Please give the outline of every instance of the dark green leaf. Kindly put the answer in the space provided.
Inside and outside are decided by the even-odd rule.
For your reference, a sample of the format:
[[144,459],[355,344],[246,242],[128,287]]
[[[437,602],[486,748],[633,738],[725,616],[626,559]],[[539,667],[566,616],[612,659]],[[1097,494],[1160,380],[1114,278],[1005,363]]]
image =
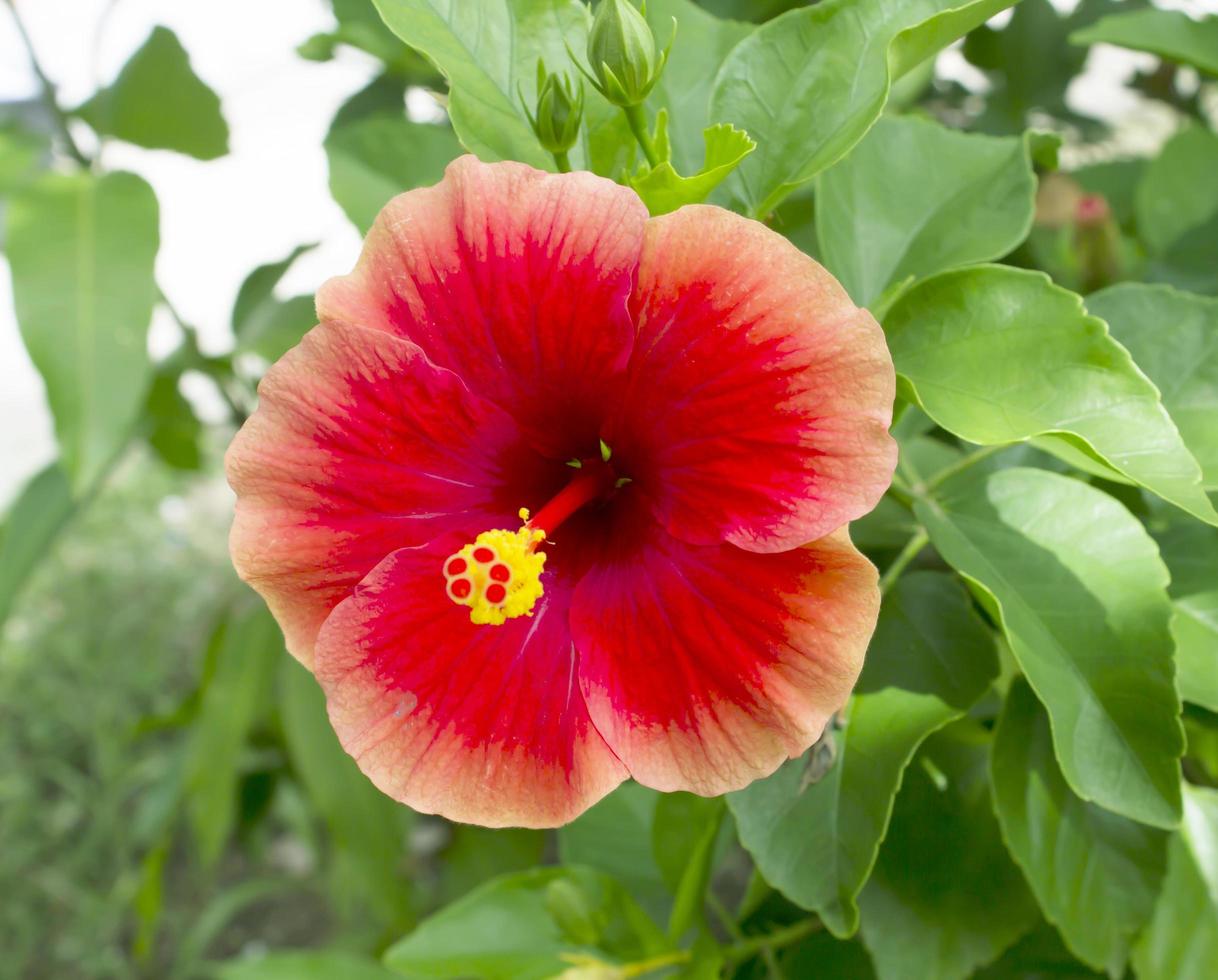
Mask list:
[[1202,706],[1214,712],[1218,712],[1218,590],[1189,596],[1176,601],[1172,627],[1176,650],[1177,683],[1183,700]]
[[15,598],[39,562],[45,555],[58,534],[75,512],[77,505],[73,500],[66,477],[58,464],[52,464],[34,476],[11,505],[0,538],[0,631],[12,608]]
[[1166,865],[1167,833],[1138,824],[1079,799],[1066,784],[1055,759],[1048,717],[1027,684],[1018,679],[1011,686],[991,750],[991,779],[996,810],[1005,840],[1048,919],[1056,925],[1075,954],[1085,962],[1116,977],[1123,975],[1131,942],[1151,915]]
[[767,880],[799,905],[817,912],[830,930],[840,936],[852,934],[858,925],[857,896],[869,874],[888,825],[893,800],[910,759],[926,736],[962,714],[982,695],[998,671],[992,635],[971,609],[967,594],[946,575],[916,572],[901,579],[885,600],[857,694],[850,706],[845,728],[837,734],[837,762],[822,779],[805,786],[806,759],[789,761],[773,775],[727,797],[742,841]]
[[1171,658],[1170,603],[1166,596],[1167,574],[1153,541],[1139,522],[1113,498],[1082,482],[1041,470],[1012,468],[975,480],[967,473],[942,485],[932,502],[919,502],[914,509],[941,555],[973,584],[1000,620],[1018,662],[1051,716],[1058,758],[1067,782],[1080,797],[1144,823],[1172,827],[1179,817],[1179,758],[1183,745]]
[[65,467],[76,494],[91,486],[132,433],[151,372],[145,341],[156,294],[153,270],[158,244],[158,205],[152,189],[140,178],[130,173],[110,173],[99,177],[83,173],[71,175],[47,174],[11,198],[8,210],[7,256],[12,267],[15,306],[24,342],[45,382]]
[[904,781],[874,873],[860,897],[863,939],[881,980],[962,980],[997,957],[1031,927],[1037,919],[1035,903],[1002,844],[990,804],[986,775],[986,746],[981,733],[963,722],[930,739]]
[[1078,296],[1054,286],[1044,274],[995,265],[943,273],[918,285],[898,299],[883,321],[898,373],[909,385],[918,404],[940,425],[967,441],[989,445],[1020,441],[1044,435],[1043,448],[1091,457],[1207,522],[1218,524],[1218,517],[1201,486],[1200,469],[1163,406],[1158,391],[1135,366],[1126,351],[1110,337],[1103,321],[1087,315]]
[[178,389],[179,371],[161,369],[154,375],[144,408],[148,442],[159,458],[168,465],[177,469],[192,471],[200,469],[202,462],[200,443],[202,426],[189,403]]
[[221,113],[219,98],[192,70],[187,53],[174,33],[158,25],[143,46],[132,55],[113,84],[96,95],[75,112],[98,132],[147,148],[173,150],[204,160],[214,159],[228,152],[228,128]]
[[1091,26],[1072,34],[1069,41],[1078,45],[1105,43],[1155,54],[1167,60],[1189,65],[1211,75],[1218,75],[1218,17],[1210,16],[1195,20],[1183,12],[1148,8],[1107,16]]
[[817,231],[823,263],[838,277],[858,305],[870,305],[888,286],[909,276],[922,277],[961,265],[1003,257],[1024,239],[1032,225],[1036,187],[1029,142],[1037,136],[999,138],[964,134],[912,116],[881,119],[847,157],[817,178]]

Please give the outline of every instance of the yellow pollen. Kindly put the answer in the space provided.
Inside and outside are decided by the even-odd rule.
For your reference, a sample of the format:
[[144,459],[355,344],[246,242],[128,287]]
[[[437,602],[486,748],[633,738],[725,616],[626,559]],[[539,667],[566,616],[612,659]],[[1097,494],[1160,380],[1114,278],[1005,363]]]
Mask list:
[[546,553],[535,551],[546,532],[526,526],[530,512],[522,508],[519,513],[524,525],[516,531],[493,529],[480,533],[475,540],[447,558],[443,566],[447,596],[456,604],[469,607],[471,623],[482,625],[501,625],[509,619],[532,614],[534,606],[543,593],[540,577],[546,560]]

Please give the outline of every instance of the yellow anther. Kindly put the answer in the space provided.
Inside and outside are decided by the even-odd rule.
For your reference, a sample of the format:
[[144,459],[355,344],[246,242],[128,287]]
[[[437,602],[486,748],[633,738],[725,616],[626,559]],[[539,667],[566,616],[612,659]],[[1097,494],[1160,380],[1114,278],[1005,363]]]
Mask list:
[[545,537],[544,531],[527,527],[528,511],[522,508],[519,515],[526,525],[515,531],[496,529],[481,532],[475,540],[447,558],[443,567],[447,596],[456,604],[470,607],[470,621],[479,625],[502,625],[508,619],[530,614],[544,590],[540,578],[547,556],[535,548]]

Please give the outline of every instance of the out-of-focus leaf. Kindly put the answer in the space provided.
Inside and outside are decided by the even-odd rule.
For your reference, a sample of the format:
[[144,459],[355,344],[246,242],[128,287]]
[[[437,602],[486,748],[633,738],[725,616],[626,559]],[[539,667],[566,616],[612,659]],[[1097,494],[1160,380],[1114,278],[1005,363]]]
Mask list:
[[1124,227],[1130,226],[1134,217],[1134,199],[1137,187],[1145,171],[1146,161],[1140,159],[1109,160],[1091,164],[1069,172],[1068,177],[1078,183],[1085,191],[1103,196],[1118,224]]
[[144,407],[147,441],[162,461],[177,469],[192,471],[200,469],[202,462],[200,443],[202,426],[189,403],[179,391],[178,382],[180,375],[179,371],[162,369],[154,375]]
[[666,941],[617,881],[604,874],[581,868],[539,868],[493,880],[431,916],[385,953],[384,964],[403,975],[416,978],[478,977],[482,980],[540,980],[554,977],[572,966],[571,956],[589,956],[610,962],[639,960],[665,949]]
[[274,952],[261,957],[231,960],[219,965],[215,971],[219,980],[392,980],[396,975],[373,960],[343,951],[309,950],[296,952]]
[[1107,16],[1091,26],[1070,35],[1071,43],[1084,46],[1099,43],[1105,43],[1154,54],[1167,60],[1189,65],[1203,72],[1218,76],[1218,17],[1210,16],[1195,21],[1182,11],[1161,10],[1151,7]]
[[753,140],[745,133],[727,124],[718,124],[705,130],[705,155],[702,169],[690,177],[681,176],[668,161],[630,180],[630,184],[643,200],[652,215],[666,214],[688,204],[701,202],[724,180],[755,147]]
[[1087,297],[1087,309],[1108,322],[1112,336],[1129,351],[1137,365],[1158,388],[1163,402],[1186,445],[1201,466],[1205,487],[1218,489],[1218,299],[1196,296],[1163,286],[1130,283],[1119,284]]
[[704,798],[688,793],[679,792],[661,795],[657,803],[652,832],[652,844],[656,863],[675,897],[668,928],[669,938],[676,943],[701,917],[714,865],[716,846],[724,812],[722,798]]
[[915,504],[916,513],[942,557],[966,577],[1001,622],[1016,658],[1051,718],[1057,755],[1067,782],[1078,795],[1115,812],[1154,826],[1172,827],[1179,819],[1179,758],[1183,749],[1179,702],[1173,678],[1167,574],[1154,543],[1141,524],[1112,497],[1080,481],[1041,470],[1014,468],[997,471],[976,481],[967,472],[942,484],[933,500]]
[[1135,946],[1132,962],[1138,980],[1211,980],[1218,957],[1218,791],[1186,785],[1184,797],[1184,819],[1180,831],[1173,837],[1169,848],[1167,873],[1152,919]]
[[1189,124],[1176,133],[1149,164],[1135,194],[1135,211],[1139,235],[1153,251],[1164,252],[1189,231],[1207,222],[1218,210],[1218,182],[1212,178],[1218,171],[1218,135],[1198,124]]
[[845,728],[836,734],[837,761],[824,777],[807,785],[805,759],[791,760],[773,775],[727,797],[743,844],[767,880],[798,905],[816,911],[835,936],[850,936],[858,927],[857,897],[871,871],[891,816],[893,801],[910,758],[926,737],[962,714],[983,694],[998,670],[992,635],[972,610],[967,595],[948,575],[915,572],[902,578],[885,600],[856,696],[850,705]]
[[280,689],[282,723],[293,771],[298,775],[314,807],[329,830],[333,848],[336,891],[348,909],[372,916],[387,926],[403,927],[410,919],[412,909],[410,881],[404,873],[406,834],[412,813],[378,791],[343,750],[328,720],[323,693],[306,669],[289,658],[282,658]]
[[789,978],[815,978],[819,980],[875,980],[876,974],[869,955],[859,940],[847,941],[839,940],[830,933],[822,931],[814,934],[793,949],[784,952],[779,962],[785,976]]
[[818,177],[816,225],[822,260],[859,305],[868,306],[891,284],[909,276],[922,277],[961,265],[1001,258],[1025,239],[1033,220],[1036,187],[1031,143],[1039,134],[1002,138],[963,134],[914,116],[881,119],[847,157]]
[[1097,973],[1078,961],[1065,946],[1058,932],[1047,923],[1043,923],[1034,929],[1003,954],[1001,958],[974,974],[974,980],[1039,980],[1051,977],[1055,980],[1101,980],[1106,974]]
[[327,137],[325,145],[330,171],[331,195],[362,233],[366,233],[381,208],[393,197],[406,190],[435,183],[442,179],[446,165],[462,152],[452,129],[446,126],[410,122],[399,114],[370,116],[333,128]]
[[963,721],[928,740],[919,757],[924,764],[912,766],[898,796],[890,827],[872,876],[860,896],[863,941],[872,958],[880,980],[962,980],[997,957],[1033,926],[1038,917],[1035,903],[1002,844],[989,799],[986,766],[986,747],[982,733]]
[[[1218,295],[1218,209],[1200,223],[1193,226],[1172,242],[1162,253],[1150,256],[1145,266],[1145,278],[1150,281],[1166,283],[1187,291],[1209,295]],[[1191,200],[1184,207],[1193,207]]]
[[113,84],[96,95],[75,111],[97,132],[148,148],[173,150],[204,160],[214,159],[228,153],[228,127],[222,115],[218,97],[192,70],[188,55],[175,34],[167,28],[158,26],[128,61]]
[[[1177,683],[1183,700],[1201,706],[1218,713],[1218,590],[1192,595],[1176,601],[1172,627],[1176,650]],[[1213,581],[1218,582],[1218,572],[1214,572]]]
[[202,862],[211,864],[218,858],[234,824],[242,752],[251,728],[268,706],[275,667],[284,650],[279,628],[265,607],[259,604],[221,624],[211,642],[218,645],[215,672],[203,692],[199,710],[191,731],[191,747],[185,764],[188,817]]
[[75,512],[77,506],[62,468],[57,464],[51,464],[32,478],[10,507],[0,534],[0,630],[11,610],[15,599],[31,573],[46,553],[58,534]]
[[452,825],[450,842],[437,854],[440,876],[436,904],[446,904],[493,878],[513,872],[524,871],[543,862],[546,844],[545,832],[524,828],[487,828],[470,825]]
[[231,317],[232,330],[238,336],[256,331],[259,320],[278,304],[273,292],[280,281],[297,259],[313,249],[314,244],[296,246],[284,259],[262,265],[253,270],[243,282],[235,299]]
[[1055,761],[1049,718],[1026,683],[1018,679],[1011,685],[991,750],[991,778],[994,800],[1003,836],[1048,919],[1056,925],[1075,954],[1090,965],[1119,978],[1124,972],[1131,942],[1150,917],[1166,865],[1167,833],[1138,824],[1079,799],[1068,787]]
[[718,75],[711,98],[711,118],[746,130],[759,147],[734,173],[731,184],[756,216],[767,215],[792,189],[809,180],[847,153],[882,113],[891,81],[1006,7],[1012,0],[829,0],[811,7],[790,11],[755,30],[731,50]]
[[908,290],[884,317],[884,325],[897,370],[911,398],[939,424],[964,440],[989,446],[1049,435],[1037,444],[1048,450],[1063,442],[1077,454],[1086,454],[1208,523],[1218,524],[1218,516],[1202,488],[1200,467],[1186,447],[1155,389],[1099,319],[1086,314],[1080,297],[1053,285],[1045,274],[999,266],[980,266],[940,274]]
[[0,125],[0,197],[17,190],[31,179],[49,152],[49,139],[43,134],[30,129],[15,121],[2,121]]
[[151,372],[145,343],[156,291],[152,270],[158,246],[158,206],[149,184],[133,174],[117,172],[100,176],[47,174],[9,199],[7,253],[12,270],[14,301],[23,340],[46,385],[64,466],[76,495],[90,487],[121,446],[130,438]]

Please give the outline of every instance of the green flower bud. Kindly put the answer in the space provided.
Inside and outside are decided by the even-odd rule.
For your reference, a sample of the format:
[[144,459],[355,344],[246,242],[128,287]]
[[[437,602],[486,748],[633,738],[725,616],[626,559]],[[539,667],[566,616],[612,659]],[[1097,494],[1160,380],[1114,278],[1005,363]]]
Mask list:
[[587,57],[598,88],[609,101],[621,107],[630,107],[642,103],[661,75],[667,60],[669,49],[658,52],[653,34],[643,14],[628,0],[601,0],[593,20],[587,44]]
[[577,79],[573,81],[564,74],[551,74],[546,71],[543,61],[538,60],[538,68],[536,114],[528,114],[530,122],[542,146],[552,154],[566,153],[575,143],[581,126],[584,103],[583,85]]

